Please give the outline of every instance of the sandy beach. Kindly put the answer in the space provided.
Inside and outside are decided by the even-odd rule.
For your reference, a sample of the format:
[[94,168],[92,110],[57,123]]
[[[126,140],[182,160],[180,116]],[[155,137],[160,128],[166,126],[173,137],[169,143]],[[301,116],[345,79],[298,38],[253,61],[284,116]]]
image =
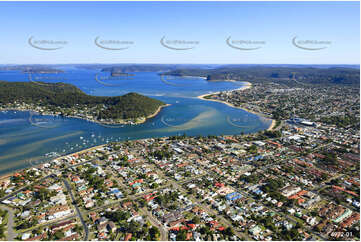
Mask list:
[[[122,124],[122,125],[126,124],[130,124],[127,122],[129,121],[123,120],[116,122],[107,122],[94,120],[81,117],[73,116],[65,116],[67,117],[76,118],[89,121],[89,122],[93,122],[102,125],[118,125]],[[172,105],[170,104],[166,104],[161,106],[156,110],[156,112],[146,117],[140,118],[142,119],[136,122],[134,123],[136,124],[141,124],[146,122],[147,120],[148,119],[156,116],[161,110],[163,108]]]
[[[128,124],[128,120],[120,120],[117,122],[110,122],[100,121],[83,117],[69,115],[63,116],[67,118],[72,118],[84,120],[102,125],[113,125]],[[161,110],[164,107],[170,106],[172,104],[167,104],[160,106],[156,111],[156,112],[152,114],[147,116],[148,117],[144,117],[139,121],[134,124],[140,124],[144,123],[148,119],[156,116]],[[0,109],[0,111],[25,111],[39,113],[38,111],[29,109],[13,108],[2,108],[4,109]],[[48,113],[44,113],[41,115],[46,115],[50,116],[59,117],[60,115]],[[30,118],[29,120],[31,124],[32,123]]]
[[[231,107],[241,109],[253,114],[261,116],[268,119],[272,120],[272,121],[268,129],[267,129],[268,131],[273,130],[276,124],[276,121],[265,116],[264,114],[253,111],[243,107],[234,106],[234,105],[225,101],[213,99],[208,99],[204,97],[206,96],[218,94],[221,92],[217,92],[213,93],[210,93],[201,95],[196,98],[198,98],[204,100],[217,102],[222,103]],[[246,85],[238,89],[235,89],[231,91],[239,90],[243,90],[248,89],[252,87],[252,85],[250,82],[246,82]],[[228,81],[235,82],[234,80],[230,80]]]
[[[270,118],[265,117],[264,114],[255,112],[251,110],[247,110],[246,108],[240,107],[235,106],[227,102],[219,100],[211,99],[206,99],[205,96],[216,94],[220,93],[221,92],[216,92],[214,93],[209,93],[198,96],[197,98],[204,100],[210,101],[219,102],[234,108],[242,109],[246,111],[266,118],[268,119]],[[78,153],[80,154],[86,152],[102,147],[107,144],[103,144],[101,145],[95,146],[93,147],[69,154],[66,154],[56,158],[51,158],[54,159],[62,159],[62,158],[67,156],[71,156]],[[138,122],[136,123],[138,124],[146,122],[148,118],[149,119],[152,118],[159,114],[159,113],[162,109],[162,108],[172,105],[170,104],[166,104],[161,106],[160,106],[154,113],[145,117]],[[0,178],[0,180],[10,176],[16,172],[19,172],[23,170],[29,168],[24,168],[2,175]],[[252,87],[252,85],[250,82],[246,82],[245,85],[239,88],[233,90],[244,90]],[[277,121],[273,120],[267,130],[272,130],[275,126]],[[19,109],[16,111],[34,111],[32,110],[19,110]],[[87,120],[91,122],[99,123],[99,122],[92,120]],[[71,117],[74,118],[84,119],[85,118],[79,117]],[[43,164],[38,165],[32,167],[38,167],[42,165]],[[230,80],[228,80],[234,82],[236,81]],[[46,115],[50,115],[52,114],[48,114]]]
[[170,104],[167,104],[160,106],[155,113],[152,114],[147,116],[145,119],[145,120],[156,116],[161,110],[163,108],[172,105]]
[[[229,104],[225,102],[217,100],[206,99],[203,97],[210,95],[218,94],[221,92],[215,92],[213,93],[209,93],[201,95],[196,98],[199,98],[205,100],[217,101],[230,105],[228,106],[236,107],[231,104]],[[232,91],[239,90],[243,90],[248,89],[252,87],[252,84],[250,82],[246,82],[245,81],[246,85],[240,88],[232,90]],[[230,82],[237,82],[234,80],[227,80]],[[216,79],[215,81],[217,81]]]
[[272,123],[271,124],[267,130],[268,131],[272,131],[274,128],[276,124],[276,120],[273,120],[272,118]]

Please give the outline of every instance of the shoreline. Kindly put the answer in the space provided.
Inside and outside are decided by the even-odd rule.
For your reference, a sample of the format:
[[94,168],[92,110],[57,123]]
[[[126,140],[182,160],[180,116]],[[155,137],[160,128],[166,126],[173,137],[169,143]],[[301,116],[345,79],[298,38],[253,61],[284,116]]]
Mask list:
[[[202,100],[211,101],[222,103],[233,108],[241,109],[245,111],[268,119],[272,121],[270,125],[266,130],[268,131],[272,131],[276,124],[276,120],[270,118],[265,115],[265,114],[253,111],[243,107],[239,107],[225,101],[213,99],[209,99],[205,98],[206,96],[219,94],[221,92],[216,92],[212,93],[204,94],[196,97]],[[232,91],[240,90],[244,90],[248,89],[252,87],[252,83],[248,82],[244,82],[247,84],[245,86],[240,88],[231,90]],[[235,82],[235,80],[229,80],[227,81]]]
[[50,157],[50,159],[48,161],[40,163],[40,164],[30,166],[26,168],[24,168],[18,169],[0,176],[0,181],[7,178],[12,176],[16,173],[20,173],[28,169],[35,168],[39,169],[42,165],[48,162],[60,159],[63,159],[68,156],[72,156],[76,154],[82,154],[102,147],[108,144],[106,143],[104,144],[103,144],[95,146],[78,151],[72,153],[66,154],[56,157]]
[[[235,108],[235,106],[231,104],[224,101],[219,100],[209,99],[204,98],[205,96],[218,94],[221,92],[213,92],[215,93],[211,93],[203,94],[196,97],[199,98],[203,100],[209,100],[222,102],[226,104],[229,104],[229,106],[234,106]],[[244,90],[248,89],[252,87],[252,84],[249,82],[243,82],[247,84],[246,85],[237,89],[229,90],[231,91],[240,90]],[[237,82],[234,80],[226,80],[229,82]]]
[[[225,101],[212,99],[208,99],[204,98],[205,96],[212,95],[220,93],[219,91],[214,93],[209,93],[200,95],[200,96],[195,97],[203,100],[210,101],[219,102],[234,108],[241,109],[246,111],[266,118],[273,121],[270,125],[267,130],[272,130],[276,124],[276,120],[271,119],[265,116],[264,114],[255,112],[242,107],[238,107]],[[108,144],[107,143],[95,146],[75,152],[67,154],[62,155],[58,157],[51,157],[47,162],[49,162],[53,160],[62,159],[68,156],[72,156],[76,154],[80,154],[85,153],[102,147]],[[21,172],[28,169],[33,168],[37,168],[41,166],[46,162],[43,163],[25,168],[18,169],[14,171],[4,174],[0,176],[0,180],[5,179],[13,175],[17,172]],[[149,119],[154,117],[159,114],[160,111],[165,107],[171,106],[171,104],[166,104],[158,107],[155,113],[143,118],[140,122],[134,124],[140,124],[145,122]],[[70,116],[62,116],[68,118],[75,118],[99,124],[121,124],[119,123],[113,123],[101,122],[87,119],[82,117]],[[38,113],[40,112],[34,110],[24,109],[8,108],[10,109],[0,109],[0,111],[32,111]],[[252,87],[252,84],[249,82],[243,82],[247,84],[237,89],[230,90],[230,91],[239,90],[244,90]],[[60,115],[50,114],[41,114],[46,115],[58,117],[62,117]],[[226,80],[232,82],[237,82],[234,80]]]
[[[170,104],[166,104],[159,106],[157,110],[152,114],[151,114],[146,117],[141,117],[137,119],[142,119],[139,121],[129,121],[124,121],[124,120],[120,122],[104,122],[83,117],[68,115],[70,116],[63,116],[55,114],[45,113],[38,113],[40,112],[32,109],[7,108],[0,108],[0,112],[11,111],[33,112],[34,112],[41,115],[47,116],[59,117],[68,118],[72,118],[84,120],[86,121],[95,123],[101,125],[121,125],[119,124],[126,125],[135,125],[144,123],[149,119],[156,116],[161,110],[163,108],[172,105]],[[31,120],[31,116],[29,119],[30,123],[32,123]]]
[[272,131],[274,128],[276,124],[276,120],[272,119],[272,123],[271,124],[267,130],[268,131]]
[[149,115],[146,117],[144,122],[143,123],[148,119],[152,118],[159,114],[159,113],[162,109],[166,107],[171,106],[171,104],[167,104],[160,106],[156,111],[156,112],[150,115]]
[[[40,164],[30,166],[26,168],[17,169],[11,172],[0,175],[0,181],[7,178],[12,176],[16,173],[19,173],[31,168],[38,168],[43,165],[43,164],[54,160],[61,159],[62,159],[68,156],[72,156],[76,154],[80,154],[88,152],[102,147],[106,145],[107,145],[107,143],[95,146],[78,151],[71,153],[62,155],[58,157],[51,157],[48,161],[40,163]],[[135,124],[140,124],[146,122],[148,118],[149,119],[154,117],[159,114],[160,111],[165,107],[171,106],[171,104],[167,104],[160,106],[156,111],[156,112],[150,115],[149,115],[140,122],[139,122]],[[32,111],[36,112],[37,111],[31,110],[10,109],[0,109],[0,111]],[[76,117],[66,116],[64,117],[82,119],[88,121],[100,124],[101,126],[101,123],[81,118],[82,117]],[[54,116],[58,116],[60,115],[56,115],[46,114],[45,115]]]

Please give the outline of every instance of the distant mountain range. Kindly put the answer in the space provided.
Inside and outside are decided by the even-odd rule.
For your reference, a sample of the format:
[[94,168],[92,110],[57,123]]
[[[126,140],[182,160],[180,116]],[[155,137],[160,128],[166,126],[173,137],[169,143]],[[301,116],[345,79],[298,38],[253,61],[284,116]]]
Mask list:
[[163,73],[163,75],[186,76],[199,76],[206,77],[208,81],[217,80],[230,80],[254,82],[276,81],[287,82],[297,84],[304,84],[327,85],[334,84],[343,85],[353,85],[360,86],[360,70],[355,68],[335,67],[324,68],[306,67],[285,67],[263,66],[259,66],[250,66],[246,67],[232,66],[221,67],[213,69],[207,69],[209,70],[195,68],[189,69],[178,69]]
[[217,80],[230,80],[256,82],[271,81],[279,81],[283,82],[288,81],[294,81],[306,84],[319,84],[324,85],[333,84],[360,85],[360,65],[302,65],[280,64],[264,64],[260,65],[246,64],[231,64],[227,65],[209,64],[115,64],[70,64],[68,65],[0,65],[0,71],[13,70],[18,70],[27,73],[60,73],[64,70],[71,67],[74,68],[97,70],[104,72],[109,72],[114,76],[126,73],[139,72],[159,72],[160,74],[182,76],[198,76],[207,77],[208,81]]
[[339,68],[337,67],[347,68],[360,69],[360,65],[336,64],[327,64],[323,65],[317,64],[254,64],[136,64],[132,63],[126,64],[119,64],[115,63],[113,64],[42,64],[4,65],[0,65],[0,70],[18,70],[22,71],[28,69],[42,69],[46,68],[53,69],[61,69],[69,67],[107,71],[116,70],[121,70],[124,72],[148,72],[146,71],[156,72],[169,71],[179,69],[209,69],[232,68],[240,68],[261,67],[265,67],[272,68],[270,67],[289,68],[318,68],[322,69],[333,68]]

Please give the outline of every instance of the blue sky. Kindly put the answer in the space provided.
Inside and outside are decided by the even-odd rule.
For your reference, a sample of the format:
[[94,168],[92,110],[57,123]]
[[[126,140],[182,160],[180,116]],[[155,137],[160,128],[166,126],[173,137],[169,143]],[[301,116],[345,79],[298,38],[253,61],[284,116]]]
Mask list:
[[[1,41],[0,48],[0,64],[15,64],[120,63],[163,63],[266,64],[360,64],[360,9],[359,2],[131,2],[0,2]],[[67,41],[62,49],[47,51],[34,48],[28,44],[28,40],[32,35],[37,40]],[[94,39],[98,36],[103,40],[133,41],[127,50],[106,50],[95,46]],[[166,48],[160,44],[160,40],[164,35],[166,40],[199,41],[191,50],[174,50]],[[241,50],[232,48],[226,44],[226,40],[230,35],[232,40],[259,41],[263,42],[257,50]],[[292,39],[297,36],[297,40],[306,40],[329,41],[325,44],[311,45],[312,48],[327,47],[321,50],[313,51],[296,48],[292,43]],[[106,46],[119,47],[115,45]]]

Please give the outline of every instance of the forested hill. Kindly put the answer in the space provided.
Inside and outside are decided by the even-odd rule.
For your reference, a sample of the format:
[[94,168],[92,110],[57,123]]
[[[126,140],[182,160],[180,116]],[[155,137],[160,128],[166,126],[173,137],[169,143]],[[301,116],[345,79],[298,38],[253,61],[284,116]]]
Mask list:
[[129,93],[122,96],[106,97],[92,96],[88,95],[73,85],[62,83],[46,83],[40,82],[36,83],[28,82],[10,82],[0,81],[0,105],[12,104],[15,102],[19,103],[23,102],[27,104],[31,104],[47,108],[54,111],[56,109],[61,112],[65,109],[79,109],[80,106],[92,109],[96,108],[97,119],[128,119],[148,116],[156,112],[159,107],[166,104],[158,100],[154,99],[135,93]]
[[187,76],[200,76],[207,77],[208,81],[217,80],[231,80],[255,82],[270,81],[295,81],[306,84],[314,84],[327,85],[331,84],[360,85],[360,70],[353,68],[336,67],[328,68],[298,67],[278,67],[256,66],[248,66],[246,67],[223,67],[212,69],[199,69],[195,68],[191,69],[179,69],[167,72],[162,74],[168,75]]

